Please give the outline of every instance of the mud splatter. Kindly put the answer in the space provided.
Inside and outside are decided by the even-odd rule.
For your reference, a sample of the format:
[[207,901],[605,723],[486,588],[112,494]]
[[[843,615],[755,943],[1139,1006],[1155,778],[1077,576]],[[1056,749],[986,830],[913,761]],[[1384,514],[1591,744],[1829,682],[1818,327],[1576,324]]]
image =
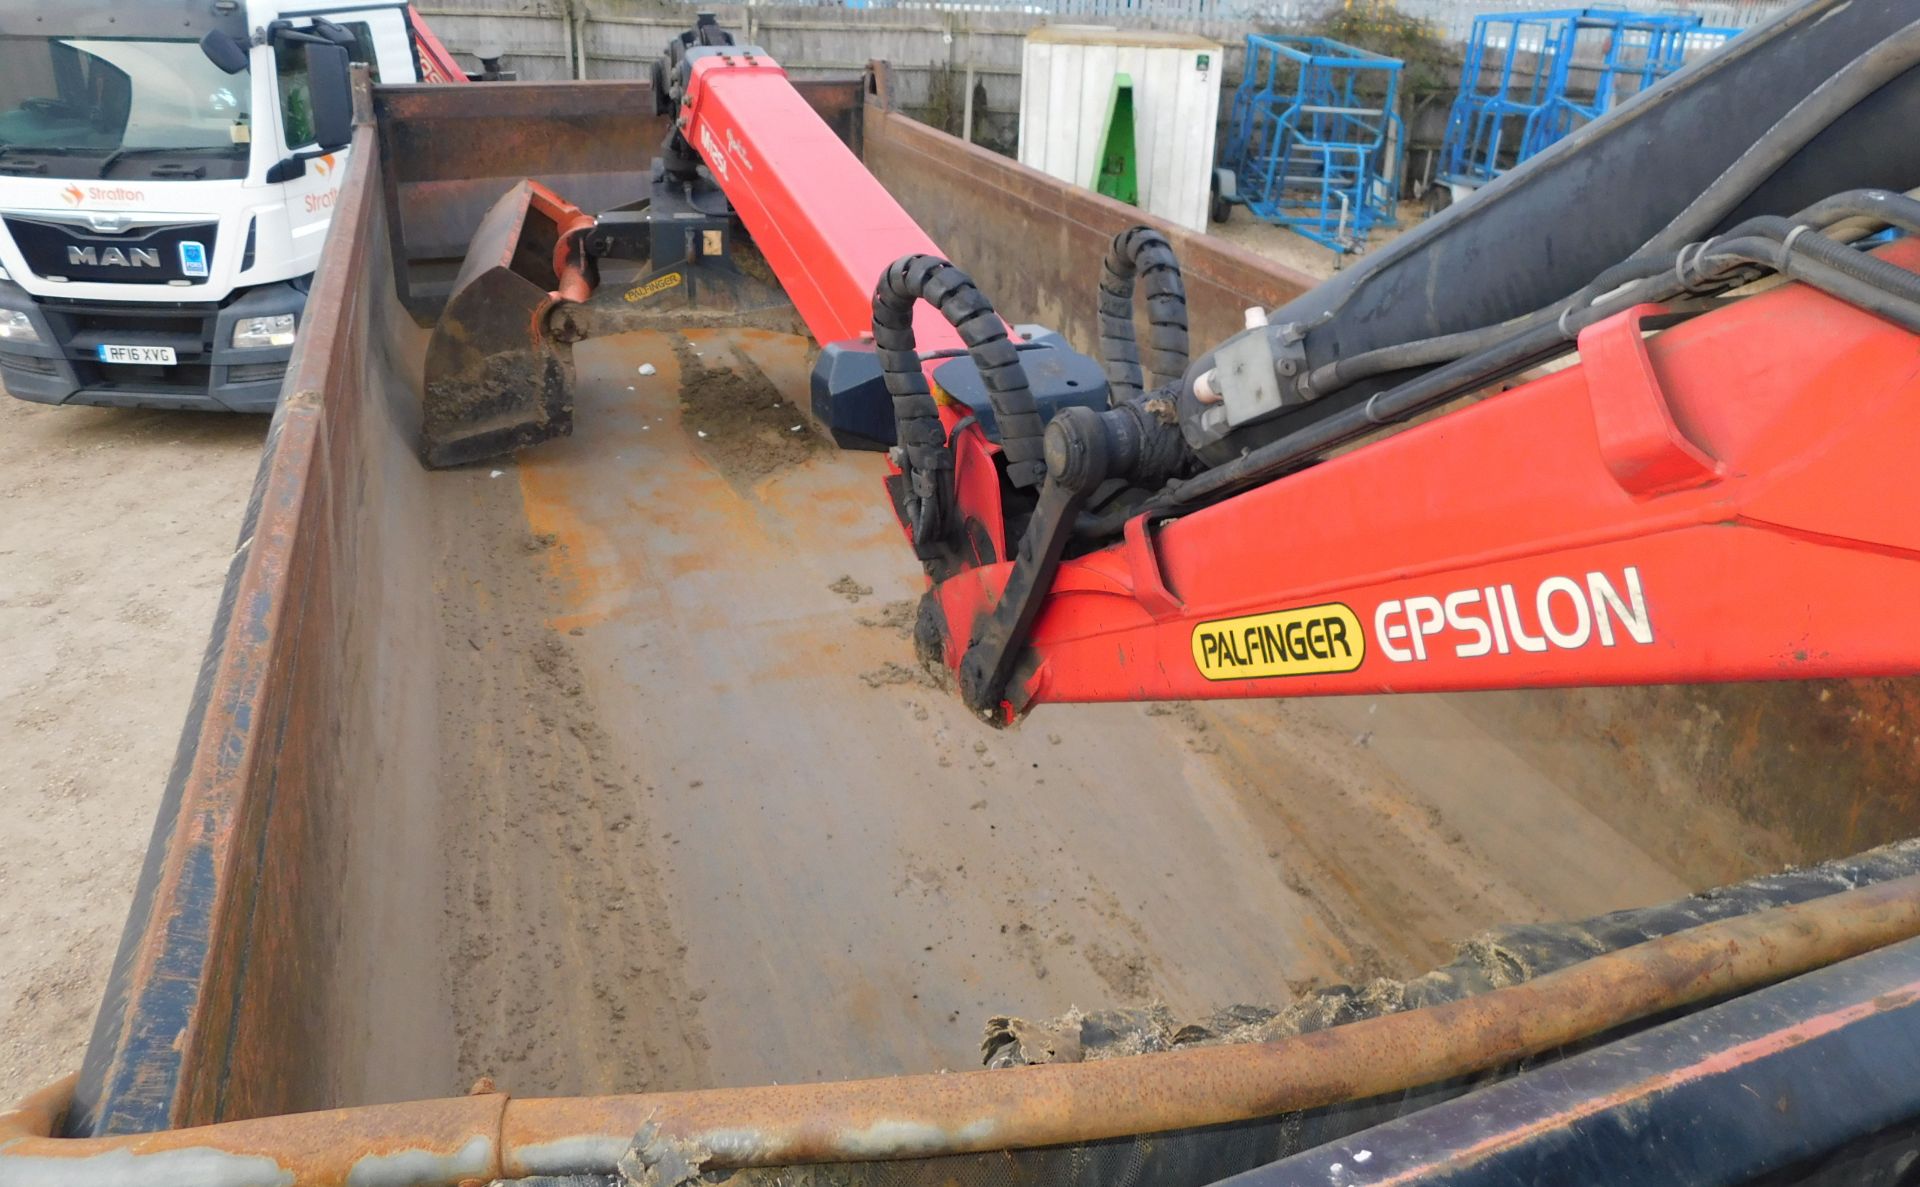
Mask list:
[[857,603],[864,597],[873,595],[873,588],[857,581],[850,575],[842,575],[827,587],[830,591],[845,597],[849,602]]
[[1093,970],[1115,995],[1124,1000],[1137,1001],[1150,997],[1152,986],[1148,963],[1143,953],[1136,952],[1122,952],[1094,942],[1086,946],[1083,955]]
[[944,688],[943,684],[925,669],[890,661],[877,668],[862,672],[859,677],[868,687],[878,689],[892,686],[913,685],[935,689]]
[[877,614],[860,616],[857,620],[861,626],[890,631],[904,639],[913,638],[919,602],[914,599],[901,599],[884,604]]
[[809,415],[793,405],[752,361],[718,344],[704,344],[704,356],[685,338],[676,337],[671,340],[680,368],[682,421],[698,452],[733,482],[752,483],[807,460],[827,447],[825,441],[812,430]]

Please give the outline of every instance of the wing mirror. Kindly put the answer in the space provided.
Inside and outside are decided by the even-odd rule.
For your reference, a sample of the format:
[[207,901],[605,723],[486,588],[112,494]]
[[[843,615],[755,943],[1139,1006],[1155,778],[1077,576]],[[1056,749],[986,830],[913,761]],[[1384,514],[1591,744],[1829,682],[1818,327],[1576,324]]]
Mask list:
[[306,47],[308,81],[315,141],[323,151],[332,152],[348,146],[352,139],[352,104],[349,54],[345,48],[333,43],[308,43]]
[[339,25],[316,16],[308,29],[296,29],[286,20],[272,22],[268,27],[268,38],[275,44],[288,43],[302,45],[305,52],[313,137],[321,152],[332,152],[348,146],[352,138],[351,58],[348,47],[354,44],[353,36]]
[[247,50],[236,39],[223,30],[216,29],[208,32],[201,40],[200,45],[204,55],[219,69],[230,75],[246,71],[250,65]]

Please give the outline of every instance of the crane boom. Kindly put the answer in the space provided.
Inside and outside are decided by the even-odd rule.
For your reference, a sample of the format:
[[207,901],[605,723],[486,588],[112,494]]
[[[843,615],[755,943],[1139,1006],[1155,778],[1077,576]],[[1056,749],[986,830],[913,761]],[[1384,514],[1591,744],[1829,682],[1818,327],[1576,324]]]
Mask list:
[[[643,228],[657,267],[668,218],[742,223],[819,345],[814,404],[838,438],[889,449],[888,491],[929,582],[916,633],[924,658],[952,669],[970,706],[999,723],[1045,701],[1184,699],[1907,674],[1920,671],[1920,647],[1902,622],[1920,596],[1920,530],[1905,457],[1920,434],[1920,251],[1907,239],[1871,252],[1851,245],[1866,230],[1920,231],[1920,202],[1876,185],[1920,186],[1920,149],[1873,151],[1875,119],[1920,103],[1920,25],[1894,0],[1818,1],[1742,39],[1712,70],[1683,72],[1453,209],[1378,258],[1188,361],[1184,293],[1168,242],[1149,226],[1118,235],[1100,277],[1099,379],[1080,380],[1095,364],[1045,332],[1010,333],[1005,321],[806,103],[763,49],[738,45],[709,18],[670,45],[654,75],[660,111],[675,117],[646,216],[592,219],[566,207],[543,239],[555,282],[529,287],[535,341],[604,255]],[[1685,176],[1661,176],[1533,266],[1505,252],[1512,283],[1485,273],[1501,228],[1535,228],[1548,196],[1633,146]],[[1640,134],[1725,109],[1740,104],[1747,140],[1696,147]],[[510,286],[521,252],[482,231],[497,279]],[[1460,259],[1476,284],[1452,299],[1433,269]],[[1577,363],[1490,396],[1537,364],[1577,351]],[[1477,393],[1483,399],[1387,436],[1379,431]],[[1145,376],[1135,321],[1150,326]],[[1625,195],[1631,177],[1593,183]]]

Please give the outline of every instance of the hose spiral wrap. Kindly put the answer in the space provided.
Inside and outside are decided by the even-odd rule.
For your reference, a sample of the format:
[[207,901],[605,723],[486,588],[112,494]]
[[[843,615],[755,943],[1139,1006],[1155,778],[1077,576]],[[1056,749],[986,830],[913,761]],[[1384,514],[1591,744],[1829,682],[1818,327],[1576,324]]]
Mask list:
[[907,510],[916,544],[926,544],[945,534],[944,513],[950,502],[953,460],[939,412],[924,372],[913,328],[913,307],[922,299],[934,307],[958,332],[987,390],[1010,480],[1018,487],[1036,487],[1044,477],[1043,428],[1025,372],[1005,324],[971,278],[947,261],[918,253],[900,259],[885,269],[873,297],[873,338],[894,412],[900,463],[909,480]]
[[1134,301],[1137,280],[1144,291],[1149,327],[1148,362],[1153,389],[1177,382],[1186,370],[1189,357],[1189,320],[1183,278],[1171,245],[1162,233],[1148,226],[1135,226],[1116,236],[1104,260],[1099,295],[1099,348],[1113,406],[1139,399],[1145,387],[1136,335]]

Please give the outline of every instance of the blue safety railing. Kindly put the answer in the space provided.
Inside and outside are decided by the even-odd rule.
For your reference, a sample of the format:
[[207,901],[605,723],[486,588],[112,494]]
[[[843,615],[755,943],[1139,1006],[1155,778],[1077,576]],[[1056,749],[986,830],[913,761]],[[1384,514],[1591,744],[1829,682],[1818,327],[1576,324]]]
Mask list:
[[1265,221],[1283,225],[1338,252],[1361,251],[1374,227],[1394,225],[1406,143],[1397,107],[1402,63],[1328,38],[1248,35],[1243,79],[1236,93],[1222,164],[1235,174],[1236,200]]
[[[1460,93],[1451,111],[1435,180],[1456,187],[1475,188],[1539,152],[1699,56],[1722,45],[1739,30],[1706,26],[1697,14],[1645,13],[1613,8],[1587,8],[1484,14],[1475,18],[1464,56]],[[1570,83],[1575,70],[1583,75],[1577,88]]]

